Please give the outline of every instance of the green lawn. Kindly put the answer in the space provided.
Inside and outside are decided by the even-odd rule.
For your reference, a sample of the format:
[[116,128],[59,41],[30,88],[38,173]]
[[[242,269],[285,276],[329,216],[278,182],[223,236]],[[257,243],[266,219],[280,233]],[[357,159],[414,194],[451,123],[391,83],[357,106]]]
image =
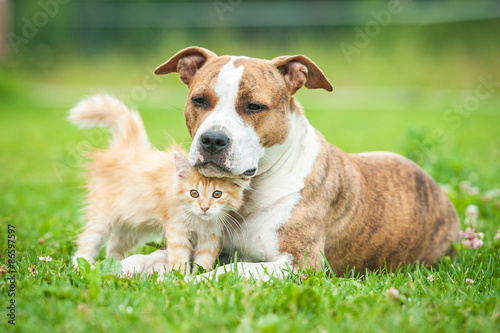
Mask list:
[[[187,90],[179,85],[174,75],[148,91],[144,100],[129,97],[147,73],[142,66],[129,75],[124,74],[123,86],[120,78],[90,81],[83,66],[28,79],[7,69],[0,81],[0,184],[3,191],[0,202],[0,265],[7,265],[9,226],[15,226],[16,272],[15,297],[9,296],[9,273],[0,277],[1,315],[0,330],[28,332],[166,332],[293,332],[345,332],[424,331],[500,332],[500,240],[493,240],[500,225],[500,195],[486,196],[488,192],[500,187],[500,111],[500,93],[497,89],[468,114],[460,116],[460,124],[447,121],[446,112],[456,103],[463,103],[479,83],[475,79],[480,72],[466,75],[475,78],[465,86],[454,87],[454,78],[447,78],[450,90],[428,85],[393,86],[397,76],[377,88],[372,84],[376,79],[364,77],[348,82],[341,69],[340,80],[333,80],[336,92],[300,91],[298,96],[311,122],[333,143],[348,152],[390,150],[415,158],[440,184],[449,186],[449,194],[461,218],[463,230],[466,206],[478,205],[477,231],[484,233],[483,246],[475,250],[457,245],[458,256],[445,259],[435,267],[405,266],[394,272],[368,272],[364,278],[350,276],[332,277],[325,275],[294,276],[288,280],[271,282],[243,281],[230,275],[218,283],[212,282],[194,285],[173,274],[160,284],[155,279],[120,278],[110,272],[107,261],[92,272],[74,272],[69,260],[75,250],[74,239],[84,222],[79,210],[82,206],[84,177],[82,166],[89,146],[105,147],[108,136],[103,130],[77,130],[65,120],[67,110],[80,98],[94,91],[110,91],[138,106],[153,143],[159,147],[167,143],[169,135],[179,142],[189,142],[182,112]],[[12,298],[16,302],[15,326],[8,325],[7,308]],[[119,71],[116,64],[108,69],[109,76]],[[43,263],[38,256],[51,256],[53,261]],[[144,247],[137,252],[153,251],[152,247]],[[454,69],[451,65],[441,71],[449,73]],[[98,76],[105,78],[106,74],[96,70]],[[363,58],[375,51],[367,50]],[[102,61],[102,69],[110,62]],[[368,68],[364,59],[362,69]]]

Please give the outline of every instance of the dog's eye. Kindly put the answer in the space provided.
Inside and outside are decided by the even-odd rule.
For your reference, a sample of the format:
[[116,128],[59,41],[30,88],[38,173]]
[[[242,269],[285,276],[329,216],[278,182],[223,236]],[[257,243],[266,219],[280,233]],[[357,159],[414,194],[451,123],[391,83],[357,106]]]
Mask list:
[[190,193],[191,197],[196,198],[200,197],[199,196],[199,192],[195,190],[191,190]]
[[220,191],[214,191],[212,195],[215,199],[217,199],[221,198],[222,194],[222,192]]
[[268,108],[267,106],[263,105],[261,105],[253,103],[249,103],[246,107],[246,111],[249,113],[255,113],[259,112]]
[[202,107],[206,107],[208,106],[208,102],[205,98],[201,97],[194,97],[193,96],[192,101],[195,105],[195,106]]

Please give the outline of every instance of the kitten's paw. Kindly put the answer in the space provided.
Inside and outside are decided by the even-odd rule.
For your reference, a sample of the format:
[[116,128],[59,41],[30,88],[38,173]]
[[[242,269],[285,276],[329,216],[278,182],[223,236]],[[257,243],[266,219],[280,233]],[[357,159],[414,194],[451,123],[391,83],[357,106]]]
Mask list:
[[122,264],[122,271],[121,276],[128,277],[133,277],[135,273],[136,274],[141,274],[145,272],[146,270],[146,265],[148,260],[147,255],[133,255],[119,262]]

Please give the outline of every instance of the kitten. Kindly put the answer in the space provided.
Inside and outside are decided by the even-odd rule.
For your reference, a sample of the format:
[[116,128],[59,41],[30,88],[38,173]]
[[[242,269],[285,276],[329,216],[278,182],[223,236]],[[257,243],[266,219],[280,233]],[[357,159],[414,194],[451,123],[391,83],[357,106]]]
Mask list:
[[223,228],[237,221],[231,214],[236,212],[243,202],[243,191],[248,185],[248,179],[215,179],[205,178],[189,165],[184,151],[176,147],[166,151],[160,151],[152,147],[148,139],[140,116],[115,98],[105,95],[98,95],[77,104],[70,112],[69,120],[82,127],[105,126],[109,127],[113,137],[108,150],[97,149],[91,153],[91,161],[88,165],[89,171],[88,189],[86,211],[88,221],[83,232],[78,236],[77,243],[78,248],[73,258],[74,264],[79,256],[93,264],[103,244],[107,241],[106,256],[120,259],[141,240],[150,235],[166,234],[167,241],[168,265],[166,269],[178,268],[189,272],[189,262],[193,253],[195,263],[206,269],[210,269],[220,251]]

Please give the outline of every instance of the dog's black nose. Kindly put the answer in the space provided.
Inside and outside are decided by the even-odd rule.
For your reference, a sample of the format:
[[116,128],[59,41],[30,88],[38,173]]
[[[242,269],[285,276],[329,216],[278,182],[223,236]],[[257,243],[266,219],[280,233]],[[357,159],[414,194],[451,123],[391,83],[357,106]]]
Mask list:
[[215,132],[207,132],[202,135],[200,139],[201,139],[201,145],[204,151],[214,154],[218,153],[222,151],[229,146],[229,138],[225,135],[221,133]]

